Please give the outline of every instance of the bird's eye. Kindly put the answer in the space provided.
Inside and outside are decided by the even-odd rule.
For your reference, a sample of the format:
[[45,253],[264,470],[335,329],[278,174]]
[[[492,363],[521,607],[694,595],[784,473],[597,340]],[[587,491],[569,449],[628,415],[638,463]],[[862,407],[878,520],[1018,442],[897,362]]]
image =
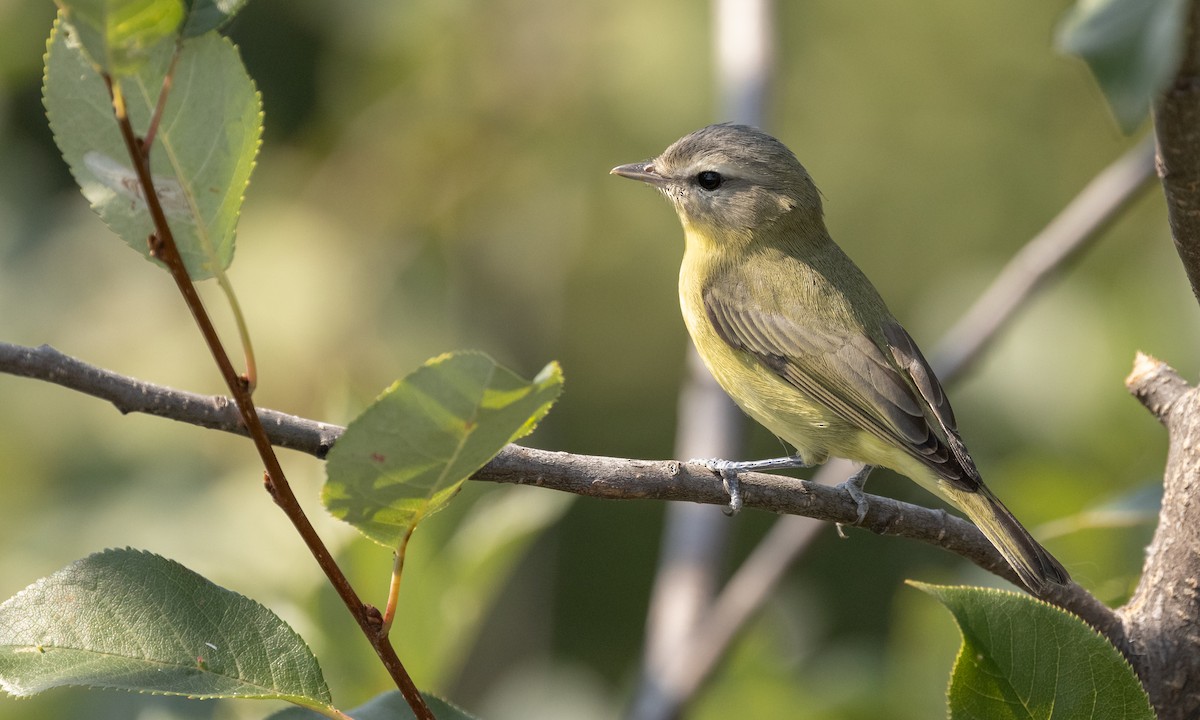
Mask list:
[[707,191],[712,191],[718,188],[723,183],[723,177],[717,171],[706,170],[697,174],[695,179],[701,188]]

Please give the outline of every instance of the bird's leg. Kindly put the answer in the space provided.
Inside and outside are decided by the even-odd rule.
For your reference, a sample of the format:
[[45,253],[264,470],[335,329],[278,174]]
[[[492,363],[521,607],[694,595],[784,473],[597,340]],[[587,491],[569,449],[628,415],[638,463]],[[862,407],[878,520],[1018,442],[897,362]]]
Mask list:
[[857,506],[857,513],[856,524],[861,523],[866,515],[869,505],[863,490],[866,480],[875,466],[865,465],[837,487],[846,491],[849,496],[854,500]]
[[703,465],[707,469],[720,475],[724,488],[729,496],[730,501],[725,513],[731,516],[739,512],[743,504],[739,482],[737,476],[741,472],[771,470],[793,468],[805,468],[810,466],[798,455],[753,461],[732,461],[717,459],[693,459],[688,462]]

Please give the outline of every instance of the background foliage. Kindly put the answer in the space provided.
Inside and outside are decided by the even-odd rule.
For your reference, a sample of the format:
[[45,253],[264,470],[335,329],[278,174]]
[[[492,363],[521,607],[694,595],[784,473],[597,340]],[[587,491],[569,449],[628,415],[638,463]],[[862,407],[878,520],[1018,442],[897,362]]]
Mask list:
[[[474,346],[528,378],[552,358],[564,366],[567,390],[529,443],[571,451],[637,457],[669,457],[685,337],[674,294],[682,233],[660,198],[607,177],[610,166],[651,156],[681,134],[714,120],[708,14],[689,2],[571,4],[534,0],[492,2],[255,0],[237,18],[231,31],[264,98],[267,131],[239,229],[238,262],[231,268],[259,353],[261,405],[344,423],[393,380],[444,350]],[[1067,3],[971,6],[936,0],[917,13],[880,3],[868,12],[839,2],[779,3],[780,69],[769,129],[794,149],[822,187],[832,234],[871,276],[915,338],[928,348],[1006,259],[1098,170],[1127,146],[1082,62],[1054,54],[1051,38]],[[352,708],[389,684],[282,517],[260,491],[261,468],[247,442],[145,417],[119,417],[107,405],[38,383],[0,376],[0,474],[8,522],[0,527],[0,598],[102,546],[149,548],[275,609],[312,644],[339,705]],[[394,639],[419,686],[446,694],[481,717],[616,717],[634,680],[662,506],[572,499],[529,488],[467,486],[464,498],[414,536]],[[1030,526],[1077,513],[1159,483],[1165,435],[1120,385],[1138,347],[1187,371],[1197,360],[1196,309],[1172,249],[1158,191],[1152,190],[953,394],[961,427],[988,482]],[[19,344],[45,343],[119,372],[202,392],[220,392],[219,380],[166,276],[143,265],[92,216],[53,146],[39,99],[40,71],[54,4],[0,0],[0,335]],[[694,707],[694,717],[787,717],[801,704],[816,718],[933,718],[944,713],[945,681],[959,638],[944,609],[900,581],[990,582],[948,554],[851,530],[845,542],[827,532]],[[0,717],[93,717],[259,717],[264,707],[61,690],[27,701],[0,701]],[[1131,589],[1148,527],[1079,530],[1047,543],[1079,581],[1114,603]],[[384,597],[390,556],[315,511],[323,467],[306,456],[284,455],[287,471],[327,538],[340,538],[348,570],[376,602]],[[738,558],[772,519],[748,512],[736,520]],[[910,483],[878,474],[872,490],[929,503]],[[766,432],[753,436],[754,456],[779,450]]]

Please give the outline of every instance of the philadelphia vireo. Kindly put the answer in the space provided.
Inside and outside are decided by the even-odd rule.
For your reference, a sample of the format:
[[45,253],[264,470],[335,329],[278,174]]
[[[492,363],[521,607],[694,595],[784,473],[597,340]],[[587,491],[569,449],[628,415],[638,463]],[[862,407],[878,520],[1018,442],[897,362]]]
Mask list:
[[981,530],[1030,589],[1039,594],[1050,584],[1066,584],[1070,578],[1061,564],[1033,538],[983,482],[959,434],[949,400],[915,342],[891,314],[874,286],[827,234],[819,192],[806,170],[781,142],[755,128],[730,124],[708,126],[680,139],[651,161],[615,167],[611,173],[652,184],[672,202],[682,223],[686,242],[679,283],[682,314],[697,350],[716,380],[746,413],[797,449],[791,457],[752,462],[702,461],[723,478],[734,512],[741,504],[736,475],[742,471],[818,465],[833,455],[866,464],[845,486],[859,504],[860,521],[867,510],[861,487],[873,465],[900,472],[961,509]]

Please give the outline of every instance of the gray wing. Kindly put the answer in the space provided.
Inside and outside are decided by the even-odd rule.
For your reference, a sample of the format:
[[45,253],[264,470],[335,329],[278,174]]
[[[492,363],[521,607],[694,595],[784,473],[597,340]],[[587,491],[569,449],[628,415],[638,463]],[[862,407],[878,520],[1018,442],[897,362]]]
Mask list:
[[889,321],[882,330],[888,346],[882,349],[866,333],[838,333],[802,323],[799,319],[748,308],[711,287],[703,295],[706,314],[720,337],[732,347],[751,354],[785,381],[826,406],[854,426],[900,448],[932,469],[940,477],[963,490],[975,492],[982,482],[958,434],[952,410],[940,384],[911,337],[896,321]]

